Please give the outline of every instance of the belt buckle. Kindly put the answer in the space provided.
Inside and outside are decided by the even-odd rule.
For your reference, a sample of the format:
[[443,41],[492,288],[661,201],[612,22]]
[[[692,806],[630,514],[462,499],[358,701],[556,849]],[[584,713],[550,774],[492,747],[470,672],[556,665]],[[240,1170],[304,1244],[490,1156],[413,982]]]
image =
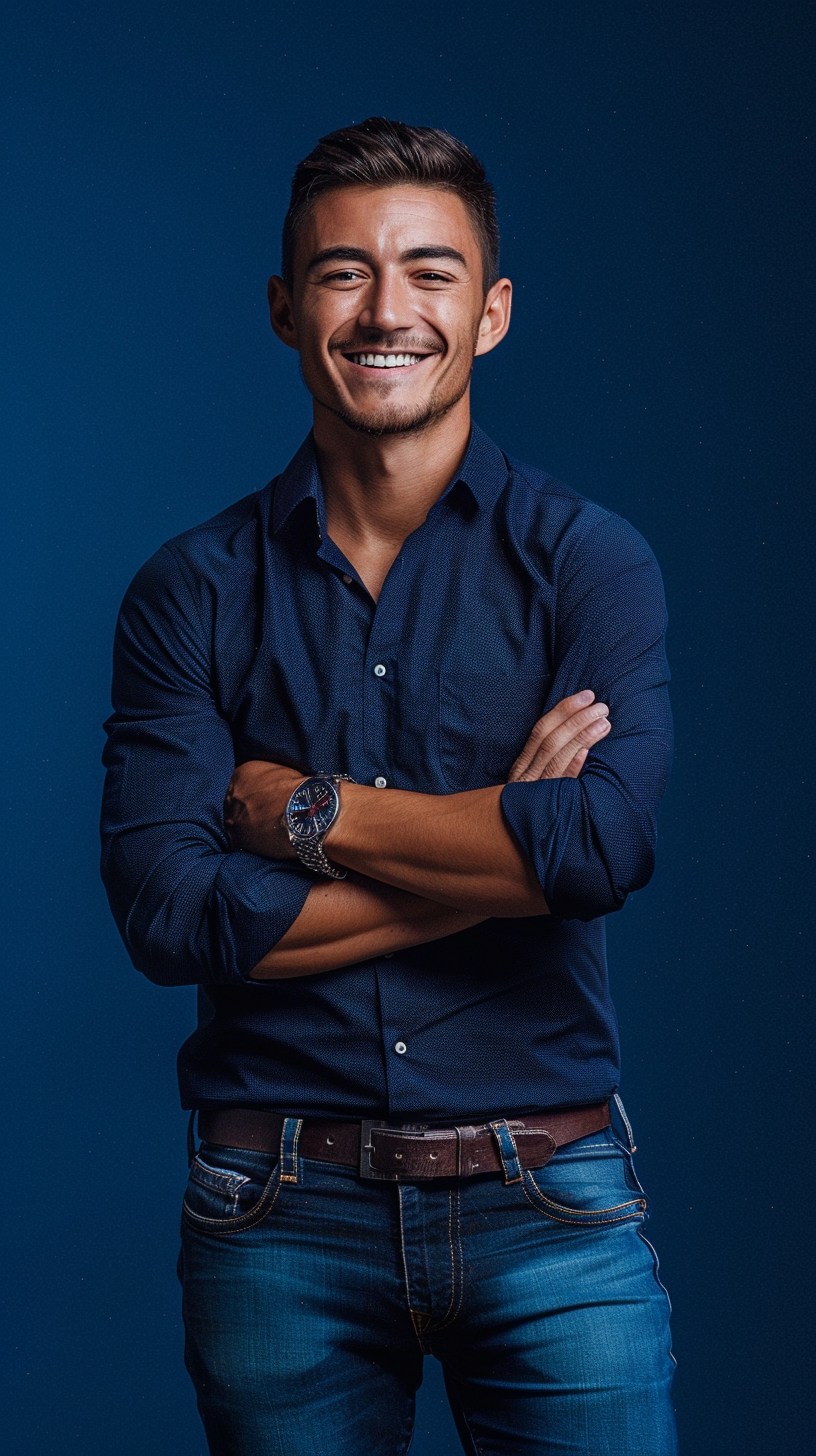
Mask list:
[[371,1134],[374,1129],[389,1126],[384,1120],[362,1120],[361,1125],[359,1175],[362,1179],[373,1181],[398,1181],[400,1175],[396,1172],[382,1171],[373,1167],[371,1163],[371,1157],[373,1150]]

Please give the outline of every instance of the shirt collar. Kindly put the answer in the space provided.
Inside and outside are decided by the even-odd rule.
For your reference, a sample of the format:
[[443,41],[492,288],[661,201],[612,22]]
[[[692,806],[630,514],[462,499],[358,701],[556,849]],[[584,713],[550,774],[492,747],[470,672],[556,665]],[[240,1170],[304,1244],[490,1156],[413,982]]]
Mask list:
[[[272,532],[277,533],[295,509],[307,498],[313,499],[320,535],[325,535],[325,513],[323,491],[311,431],[280,477],[274,495],[272,518]],[[459,482],[466,487],[478,508],[488,510],[495,504],[507,481],[508,465],[501,451],[477,425],[473,423],[467,450],[461,466],[440,499],[448,495]]]

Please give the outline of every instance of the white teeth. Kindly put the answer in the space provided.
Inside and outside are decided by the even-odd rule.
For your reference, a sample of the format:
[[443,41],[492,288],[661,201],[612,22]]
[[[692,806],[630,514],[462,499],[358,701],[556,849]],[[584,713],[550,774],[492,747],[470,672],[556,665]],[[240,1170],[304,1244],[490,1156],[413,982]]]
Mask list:
[[352,360],[359,365],[368,367],[385,368],[403,367],[419,362],[422,357],[410,354],[387,355],[370,353],[351,355]]

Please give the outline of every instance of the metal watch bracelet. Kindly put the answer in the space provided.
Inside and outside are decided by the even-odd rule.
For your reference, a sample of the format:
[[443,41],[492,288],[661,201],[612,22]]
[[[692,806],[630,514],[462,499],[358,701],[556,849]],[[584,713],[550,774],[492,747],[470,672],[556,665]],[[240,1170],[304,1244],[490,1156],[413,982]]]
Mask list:
[[[338,880],[346,878],[347,871],[336,866],[329,861],[323,848],[323,836],[318,840],[292,841],[296,854],[305,867],[316,873]],[[307,776],[307,779],[322,778],[336,784],[341,781],[355,782],[351,775],[319,771]]]

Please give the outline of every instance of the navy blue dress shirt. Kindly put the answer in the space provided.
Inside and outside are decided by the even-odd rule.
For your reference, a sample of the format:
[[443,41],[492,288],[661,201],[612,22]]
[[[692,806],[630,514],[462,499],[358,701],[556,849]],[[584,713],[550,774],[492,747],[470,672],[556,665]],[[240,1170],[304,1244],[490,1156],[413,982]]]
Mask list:
[[[140,571],[125,596],[116,634],[112,716],[106,724],[103,872],[114,915],[134,965],[157,984],[199,983],[198,1026],[178,1056],[182,1103],[187,1108],[237,1103],[302,1114],[448,1122],[602,1101],[618,1085],[618,1043],[606,969],[604,918],[651,877],[657,810],[671,752],[662,584],[651,550],[630,525],[536,469],[509,459],[475,426],[462,468],[396,557],[377,603],[327,533],[322,489],[311,437],[271,485],[164,545]],[[610,705],[611,732],[592,752],[579,778],[506,785],[501,799],[505,819],[538,873],[551,915],[493,920],[429,944],[314,976],[254,983],[249,972],[296,919],[316,878],[296,861],[274,861],[229,848],[221,809],[234,764],[257,758],[349,774],[358,782],[441,795],[504,782],[538,715],[567,695],[588,687]]]

